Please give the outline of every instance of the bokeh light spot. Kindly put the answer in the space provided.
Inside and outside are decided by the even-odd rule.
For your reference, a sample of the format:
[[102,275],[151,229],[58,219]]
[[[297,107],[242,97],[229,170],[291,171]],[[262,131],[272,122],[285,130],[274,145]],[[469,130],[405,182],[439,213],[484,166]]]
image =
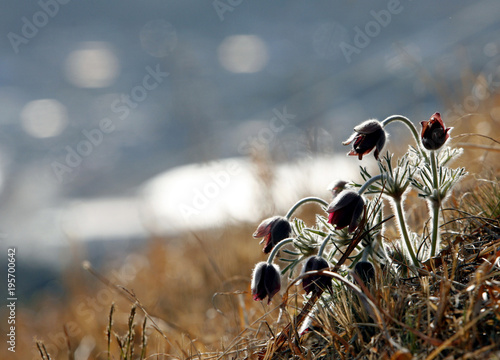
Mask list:
[[24,129],[28,134],[36,138],[44,138],[57,136],[64,130],[68,121],[66,107],[56,100],[52,99],[41,99],[28,102],[23,108],[21,112],[21,122]]
[[110,86],[115,80],[119,73],[120,69],[119,60],[110,48],[110,45],[104,42],[83,42],[77,50],[72,51],[66,59],[65,68],[65,74],[68,81],[77,87],[86,88],[102,88]]
[[229,71],[235,73],[253,73],[261,71],[264,68],[268,61],[268,50],[263,40],[257,36],[253,35],[236,35],[225,38],[218,48],[218,55],[219,61],[224,68]]

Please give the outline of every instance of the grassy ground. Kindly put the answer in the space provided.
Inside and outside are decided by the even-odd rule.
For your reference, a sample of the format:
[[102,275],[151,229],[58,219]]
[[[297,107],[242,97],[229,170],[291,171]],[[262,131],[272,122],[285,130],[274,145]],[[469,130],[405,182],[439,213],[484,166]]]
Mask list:
[[[189,359],[297,358],[304,359],[411,359],[473,359],[500,358],[500,228],[499,143],[479,135],[459,135],[479,133],[500,140],[498,112],[500,101],[498,97],[484,104],[477,114],[445,120],[448,126],[454,126],[452,143],[464,147],[465,153],[456,163],[467,168],[469,175],[444,205],[445,224],[440,228],[445,248],[435,263],[429,263],[419,276],[400,277],[376,265],[376,279],[359,294],[337,281],[329,297],[318,300],[314,320],[306,334],[300,337],[294,324],[283,343],[279,336],[304,305],[304,296],[298,287],[291,287],[285,303],[277,296],[270,305],[252,300],[249,287],[253,264],[265,259],[257,242],[251,236],[257,224],[244,224],[211,232],[192,233],[176,239],[152,238],[145,249],[124,259],[111,259],[106,268],[97,272],[88,264],[67,269],[64,281],[68,294],[62,298],[47,294],[29,309],[18,309],[17,350],[16,359]],[[406,208],[411,212],[410,227],[423,230],[428,218],[427,208],[416,207],[416,194],[409,192]],[[389,242],[396,237],[395,222],[388,222],[385,234]],[[387,146],[393,152],[397,144]],[[75,255],[75,264],[83,261]],[[11,358],[10,352],[1,358]]]

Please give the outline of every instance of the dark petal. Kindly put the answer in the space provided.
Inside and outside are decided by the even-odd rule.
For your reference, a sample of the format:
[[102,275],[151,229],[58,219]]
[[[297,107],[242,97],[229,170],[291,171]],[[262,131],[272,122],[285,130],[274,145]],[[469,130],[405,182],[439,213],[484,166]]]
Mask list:
[[357,156],[361,159],[364,154],[370,151],[371,150],[366,151],[364,143],[365,143],[365,139],[368,135],[357,135],[354,142],[352,146],[352,150],[348,153],[348,155],[353,156]]
[[328,221],[330,224],[335,225],[337,229],[342,229],[350,225],[350,231],[353,231],[357,225],[357,221],[363,210],[364,202],[363,198],[355,191],[351,190],[345,190],[336,196],[326,211],[330,213]]
[[263,220],[256,230],[253,236],[256,237],[263,237],[261,243],[264,242],[263,253],[269,253],[276,244],[290,235],[291,231],[291,226],[288,220],[281,216],[276,216]]
[[369,152],[375,145],[375,143],[372,144],[373,140],[372,134],[367,134],[369,135],[359,135],[353,145],[353,149],[359,154],[363,155]]
[[251,288],[252,293],[254,301],[263,300],[267,295],[264,284],[265,270],[267,266],[267,262],[259,262],[256,266],[253,272]]
[[443,122],[439,113],[435,113],[428,121],[421,121],[422,128],[421,139],[424,147],[429,150],[437,150],[445,143],[449,136],[448,132],[450,128],[446,128]]
[[350,190],[345,190],[335,197],[328,207],[327,212],[332,212],[345,207],[357,200],[360,196],[356,191]]
[[422,127],[421,135],[422,139],[425,135],[427,131],[427,129],[429,125],[429,121],[422,121],[420,122]]
[[350,149],[352,150],[348,153],[346,154],[349,156],[358,156],[359,159],[360,155],[362,159],[362,154],[358,154],[354,149]]
[[369,153],[376,147],[380,151],[385,143],[386,134],[384,130],[380,128],[374,132],[369,134],[364,135],[360,135],[360,138],[355,142],[353,146],[353,150],[360,155],[364,155]]
[[264,241],[264,247],[262,251],[266,254],[270,253],[270,252],[274,246],[271,233],[267,234],[269,235],[266,235],[263,241]]
[[443,121],[441,117],[439,112],[435,112],[437,113],[434,113],[430,120],[431,121],[438,122],[440,126],[444,131],[445,127],[445,126]]
[[369,119],[371,120],[367,120],[354,128],[355,132],[362,134],[371,134],[376,132],[382,129],[382,125],[381,124],[378,120],[374,119]]
[[[359,146],[362,142],[365,135],[359,135],[359,134],[354,137],[354,142],[352,146],[352,150],[347,154],[350,156],[359,156],[360,154],[358,148],[359,150]],[[362,153],[361,156],[363,155]],[[344,144],[346,144],[345,142]]]
[[268,218],[262,221],[257,228],[253,235],[254,238],[258,238],[266,236],[270,231],[272,224],[281,216],[273,216],[275,217]]
[[346,227],[350,224],[351,220],[351,217],[349,213],[348,213],[344,210],[338,210],[330,214],[332,215],[331,219],[332,219],[330,223],[335,226],[336,229],[340,230]]
[[348,145],[352,143],[354,141],[358,134],[355,132],[345,141],[341,143],[344,145]]
[[265,237],[265,246],[263,252],[267,254],[280,242],[290,236],[292,230],[291,226],[289,222],[286,218],[282,217],[277,217],[272,224],[269,234]]
[[352,150],[347,154],[350,156],[357,156],[361,160],[364,155],[369,153],[379,142],[381,137],[384,137],[382,140],[385,144],[385,132],[381,129],[374,132],[375,133],[363,134],[359,134],[354,138],[354,142],[352,146]]
[[357,227],[359,223],[359,219],[364,209],[364,201],[362,197],[360,196],[353,210],[351,220],[349,226],[349,232],[353,232]]
[[435,123],[428,127],[428,130],[422,138],[422,142],[425,148],[429,150],[436,150],[440,148],[446,141],[447,135],[444,130],[440,127],[439,123],[435,122]]
[[346,227],[351,223],[354,210],[361,197],[357,192],[350,190],[345,190],[338,195],[332,202],[327,210],[330,213],[328,222],[333,225],[335,225],[337,229],[342,229]]
[[253,273],[252,280],[251,288],[253,299],[257,301],[262,300],[268,297],[269,302],[273,296],[280,290],[281,286],[280,270],[278,266],[274,264],[269,264],[266,262],[261,262],[256,265]]
[[355,266],[354,271],[360,278],[363,282],[363,283],[367,284],[368,283],[375,278],[375,270],[373,266],[370,262],[363,261],[359,261]]
[[[324,275],[313,275],[304,278],[302,283],[304,291],[308,294],[312,291],[318,292],[327,288],[331,288],[331,277]],[[303,273],[310,271],[314,271],[319,270],[326,269],[330,267],[329,263],[323,258],[319,256],[311,256],[306,262],[303,269]]]
[[330,212],[328,215],[328,223],[332,224],[333,225],[334,225],[333,220],[334,220],[334,216],[335,212]]
[[269,265],[269,263],[266,270],[265,281],[265,287],[268,298],[268,304],[274,295],[280,291],[281,287],[281,278],[279,268],[275,264]]
[[280,218],[272,225],[271,229],[271,233],[272,241],[275,245],[281,241],[289,237],[291,233],[292,229],[290,224],[289,221],[284,218]]
[[433,141],[441,145],[446,141],[446,136],[445,129],[439,126],[434,128],[431,134],[432,138]]
[[374,154],[375,157],[378,161],[378,157],[384,146],[386,141],[386,134],[384,130],[383,129],[379,137],[375,146],[376,148]]

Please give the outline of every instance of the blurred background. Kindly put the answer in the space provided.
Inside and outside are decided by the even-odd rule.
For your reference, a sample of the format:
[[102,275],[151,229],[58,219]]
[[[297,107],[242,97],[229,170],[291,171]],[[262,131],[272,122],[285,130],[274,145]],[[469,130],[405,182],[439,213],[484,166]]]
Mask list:
[[[346,158],[347,149],[341,145],[356,124],[369,118],[381,118],[400,113],[417,123],[440,111],[448,127],[474,123],[475,131],[488,135],[500,122],[500,107],[487,104],[500,90],[500,6],[497,0],[424,2],[410,1],[278,1],[257,3],[243,0],[185,1],[77,1],[47,0],[16,2],[3,0],[0,15],[0,222],[3,265],[8,247],[16,247],[19,305],[30,307],[36,302],[41,290],[64,294],[61,276],[88,258],[97,268],[115,258],[121,267],[129,255],[142,250],[152,238],[177,244],[185,232],[210,231],[220,235],[227,224],[242,223],[253,229],[263,216],[285,211],[301,194],[328,197],[327,186],[335,178],[355,179],[359,163]],[[406,128],[394,125],[390,130],[392,149],[400,142],[406,147]],[[251,242],[251,233],[236,241]],[[362,164],[374,165],[371,154]]]

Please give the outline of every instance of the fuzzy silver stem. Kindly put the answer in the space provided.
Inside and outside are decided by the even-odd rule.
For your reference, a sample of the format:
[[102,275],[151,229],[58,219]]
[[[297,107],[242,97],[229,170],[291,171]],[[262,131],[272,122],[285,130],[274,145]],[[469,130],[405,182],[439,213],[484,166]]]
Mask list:
[[316,197],[308,197],[300,200],[295,204],[290,209],[285,216],[286,220],[290,220],[290,218],[297,209],[302,205],[308,202],[316,202],[322,205],[327,208],[329,204],[324,200],[320,198]]
[[280,248],[294,240],[293,238],[288,238],[279,242],[273,249],[268,258],[267,262],[268,264],[272,264],[274,260],[274,258],[278,252]]

